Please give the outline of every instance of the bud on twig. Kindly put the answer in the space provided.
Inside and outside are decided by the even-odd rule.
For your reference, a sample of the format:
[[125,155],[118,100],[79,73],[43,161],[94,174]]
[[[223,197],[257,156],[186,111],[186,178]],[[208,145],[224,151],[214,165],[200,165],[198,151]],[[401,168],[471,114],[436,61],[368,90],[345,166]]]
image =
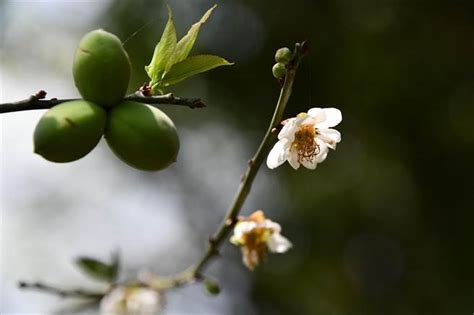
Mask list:
[[272,69],[273,76],[278,79],[284,77],[286,74],[286,68],[285,64],[279,62],[275,64]]
[[205,287],[209,294],[214,295],[218,295],[220,292],[220,287],[218,283],[214,280],[210,279],[206,279],[205,282]]
[[275,61],[279,63],[287,64],[291,59],[293,55],[293,54],[289,48],[285,47],[284,47],[277,50],[275,56]]

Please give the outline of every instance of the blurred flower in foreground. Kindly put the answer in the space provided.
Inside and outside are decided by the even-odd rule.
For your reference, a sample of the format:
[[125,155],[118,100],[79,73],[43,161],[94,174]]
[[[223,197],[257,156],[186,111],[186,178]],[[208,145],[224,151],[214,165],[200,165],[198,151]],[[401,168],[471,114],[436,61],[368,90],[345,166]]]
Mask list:
[[280,234],[281,228],[279,224],[265,218],[264,213],[260,210],[255,212],[247,218],[240,218],[234,229],[234,234],[231,238],[230,241],[234,244],[241,247],[244,264],[252,271],[265,257],[268,250],[274,253],[283,253],[290,249],[292,245],[291,242]]
[[163,307],[163,296],[158,292],[149,288],[131,287],[118,287],[114,289],[102,299],[100,306],[101,314],[114,315],[154,315],[159,314]]
[[278,136],[278,141],[270,152],[267,159],[267,166],[271,169],[278,167],[286,161],[296,170],[302,165],[309,169],[315,169],[318,163],[322,162],[326,159],[329,149],[336,149],[336,145],[341,139],[341,135],[337,130],[329,128],[335,126],[342,121],[342,115],[339,109],[333,108],[312,108],[306,113],[301,113],[296,117],[286,120],[283,127]]

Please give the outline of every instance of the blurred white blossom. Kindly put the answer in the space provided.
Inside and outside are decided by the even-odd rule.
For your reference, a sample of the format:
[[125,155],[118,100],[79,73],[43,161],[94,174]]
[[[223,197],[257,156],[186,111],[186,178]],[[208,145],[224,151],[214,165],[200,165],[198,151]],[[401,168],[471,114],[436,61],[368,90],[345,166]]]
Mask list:
[[102,299],[100,306],[101,314],[106,315],[159,315],[163,307],[163,296],[158,291],[147,288],[135,287],[118,287],[114,289]]
[[267,159],[267,166],[271,169],[278,167],[286,161],[296,170],[302,165],[309,169],[315,169],[318,163],[322,162],[326,159],[329,149],[336,149],[336,145],[341,139],[341,135],[337,130],[329,128],[335,126],[342,121],[342,115],[339,109],[333,108],[312,108],[306,113],[301,113],[296,117],[286,120],[283,127],[278,136],[278,141],[270,152]]
[[263,261],[268,251],[275,253],[283,253],[290,249],[292,245],[291,242],[280,234],[281,230],[281,226],[277,223],[265,218],[264,213],[260,210],[255,212],[247,218],[239,218],[239,222],[234,226],[234,234],[231,238],[230,241],[234,244],[241,247],[244,264],[252,271],[259,263]]

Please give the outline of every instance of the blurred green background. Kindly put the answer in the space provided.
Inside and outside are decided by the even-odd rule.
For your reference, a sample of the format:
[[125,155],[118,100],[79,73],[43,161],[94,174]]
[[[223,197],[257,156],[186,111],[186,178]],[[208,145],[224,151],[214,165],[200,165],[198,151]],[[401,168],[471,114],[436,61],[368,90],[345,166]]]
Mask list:
[[[343,112],[343,121],[337,128],[342,134],[342,142],[315,171],[293,170],[287,164],[271,172],[263,166],[250,201],[243,207],[245,215],[263,207],[270,218],[282,223],[284,233],[295,245],[288,254],[271,256],[267,263],[250,274],[241,265],[239,251],[225,244],[224,258],[209,267],[209,272],[217,274],[227,295],[223,310],[207,309],[201,313],[232,314],[402,315],[472,314],[474,310],[474,166],[474,1],[353,0],[261,1],[230,0],[218,2],[219,6],[201,31],[197,46],[192,53],[215,53],[235,62],[235,66],[221,68],[187,81],[170,91],[184,97],[202,97],[209,107],[203,110],[165,109],[181,129],[184,138],[207,131],[200,139],[207,150],[188,157],[187,173],[179,170],[179,163],[167,176],[184,176],[175,186],[183,196],[181,200],[189,207],[196,202],[199,207],[184,215],[190,235],[186,238],[195,249],[191,256],[170,266],[185,266],[198,257],[207,235],[216,227],[239,181],[238,176],[266,130],[280,89],[271,74],[275,49],[306,39],[310,44],[310,51],[298,71],[294,92],[285,115],[289,117],[313,107],[337,107]],[[106,1],[100,12],[77,32],[75,40],[88,30],[100,27],[128,40],[125,45],[133,64],[131,92],[147,80],[143,67],[148,63],[167,19],[163,2],[138,0],[134,1]],[[180,36],[216,1],[170,1]],[[241,294],[232,274],[237,272],[249,281],[248,288]],[[141,174],[138,181],[149,186],[161,175]],[[0,4],[6,22],[15,1]],[[236,158],[222,153],[231,144],[237,147]],[[193,178],[189,174],[204,166],[203,173]],[[82,2],[64,6],[66,12],[73,6],[88,6]],[[152,263],[144,261],[130,269],[139,269]],[[222,168],[236,168],[229,173],[220,173]],[[178,252],[183,249],[179,247],[165,249]],[[243,310],[236,301],[246,301]],[[55,2],[45,2],[43,6],[54,6]],[[188,301],[178,303],[193,303],[193,294]],[[226,136],[215,139],[216,132]],[[128,37],[145,25],[134,37]],[[3,240],[2,248],[11,246]],[[199,186],[206,181],[207,189]]]

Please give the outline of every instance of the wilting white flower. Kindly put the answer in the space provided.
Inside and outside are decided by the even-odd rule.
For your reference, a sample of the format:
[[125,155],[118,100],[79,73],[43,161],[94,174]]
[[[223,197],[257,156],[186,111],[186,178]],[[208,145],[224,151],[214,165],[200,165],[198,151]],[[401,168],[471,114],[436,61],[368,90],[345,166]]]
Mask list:
[[312,108],[306,113],[301,113],[296,117],[286,120],[284,125],[278,136],[279,141],[275,145],[270,152],[267,159],[267,166],[271,169],[278,167],[286,161],[296,170],[302,165],[309,169],[315,169],[318,163],[322,162],[326,159],[329,149],[336,149],[336,144],[340,142],[341,138],[341,134],[335,129],[330,129],[342,121],[342,115],[339,109],[333,108]]
[[100,307],[101,314],[108,315],[154,315],[159,314],[163,306],[163,297],[159,292],[148,288],[136,287],[116,287],[101,300]]
[[280,234],[281,230],[281,226],[277,223],[265,218],[264,213],[260,210],[255,212],[247,218],[240,218],[238,223],[234,226],[234,233],[230,240],[234,244],[241,247],[244,264],[252,271],[260,262],[264,260],[267,252],[268,251],[275,253],[283,253],[290,249],[292,245],[291,242]]

